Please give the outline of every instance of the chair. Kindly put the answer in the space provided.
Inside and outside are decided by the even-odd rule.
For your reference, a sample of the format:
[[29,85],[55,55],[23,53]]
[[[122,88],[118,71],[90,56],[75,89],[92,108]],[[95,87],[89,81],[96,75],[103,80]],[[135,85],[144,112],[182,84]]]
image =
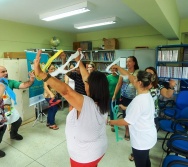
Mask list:
[[188,107],[187,107],[182,110],[181,111],[179,115],[179,119],[175,120],[160,120],[159,123],[159,127],[158,131],[160,129],[167,132],[163,141],[162,145],[162,149],[166,152],[168,151],[164,148],[165,141],[166,143],[167,138],[170,133],[174,133],[182,135],[187,133],[188,127]]
[[164,160],[163,159],[162,167],[187,167],[188,165],[188,159],[178,156],[174,155],[170,155],[166,156]]
[[186,156],[184,157],[188,158],[188,134],[181,135],[177,134],[172,134],[170,138],[167,143],[167,147],[168,147],[167,151],[167,155],[168,155],[172,152],[173,152],[177,155]]
[[175,105],[175,106],[171,108],[172,107],[165,107],[167,108],[163,110],[164,115],[174,119],[177,119],[178,118],[180,113],[183,108],[188,107],[188,91],[180,91],[177,96],[176,98]]

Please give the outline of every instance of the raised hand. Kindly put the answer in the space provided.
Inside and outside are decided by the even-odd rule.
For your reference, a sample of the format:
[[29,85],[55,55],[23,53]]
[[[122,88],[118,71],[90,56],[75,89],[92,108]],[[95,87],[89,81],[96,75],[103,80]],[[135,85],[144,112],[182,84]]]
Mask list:
[[39,77],[41,73],[43,73],[40,66],[40,62],[41,56],[40,56],[42,52],[42,50],[39,50],[37,53],[36,58],[34,60],[34,73],[36,77]]

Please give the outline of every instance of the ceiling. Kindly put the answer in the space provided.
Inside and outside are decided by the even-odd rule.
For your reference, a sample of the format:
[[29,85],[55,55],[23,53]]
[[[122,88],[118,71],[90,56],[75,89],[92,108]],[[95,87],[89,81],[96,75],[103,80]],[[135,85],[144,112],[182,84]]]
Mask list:
[[[47,22],[39,19],[39,15],[48,12],[82,1],[80,0],[0,0],[0,19],[12,21],[37,26],[60,30],[77,33],[82,32],[86,32],[116,28],[132,26],[141,25],[147,25],[148,23],[131,9],[121,0],[88,0],[96,7],[92,11],[82,14],[75,16],[65,18],[53,21]],[[118,21],[116,24],[87,29],[80,30],[74,29],[74,24],[76,24],[105,18],[114,16],[118,17]],[[180,18],[188,18],[188,0],[176,0]],[[136,0],[135,1],[136,4]]]

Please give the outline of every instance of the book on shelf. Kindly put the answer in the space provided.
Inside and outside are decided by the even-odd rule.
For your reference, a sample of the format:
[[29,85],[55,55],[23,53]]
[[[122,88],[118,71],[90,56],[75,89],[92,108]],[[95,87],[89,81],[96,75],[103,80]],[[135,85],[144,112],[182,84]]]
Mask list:
[[179,50],[159,50],[158,53],[158,61],[166,61],[173,62],[177,62],[178,58],[178,56]]
[[188,79],[188,67],[183,67],[183,71],[182,76],[183,79]]
[[176,67],[172,66],[174,67],[166,66],[157,66],[157,71],[158,77],[174,78],[182,78],[182,72],[183,74],[182,67]]

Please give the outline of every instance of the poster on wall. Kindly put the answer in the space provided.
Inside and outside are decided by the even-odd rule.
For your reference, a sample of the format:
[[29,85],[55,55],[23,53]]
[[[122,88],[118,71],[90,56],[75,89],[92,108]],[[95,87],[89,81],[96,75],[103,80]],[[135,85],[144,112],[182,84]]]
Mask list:
[[[35,78],[35,80],[32,86],[30,87],[29,88],[29,106],[35,105],[36,104],[40,102],[45,100],[44,96],[43,95],[44,90],[43,85],[43,81]],[[34,67],[33,66],[33,62],[35,58],[37,53],[35,52],[26,52],[27,63],[28,71],[29,72],[33,71]],[[48,60],[48,55],[47,53],[43,53],[41,54],[41,58],[40,62],[42,66],[45,65]]]

